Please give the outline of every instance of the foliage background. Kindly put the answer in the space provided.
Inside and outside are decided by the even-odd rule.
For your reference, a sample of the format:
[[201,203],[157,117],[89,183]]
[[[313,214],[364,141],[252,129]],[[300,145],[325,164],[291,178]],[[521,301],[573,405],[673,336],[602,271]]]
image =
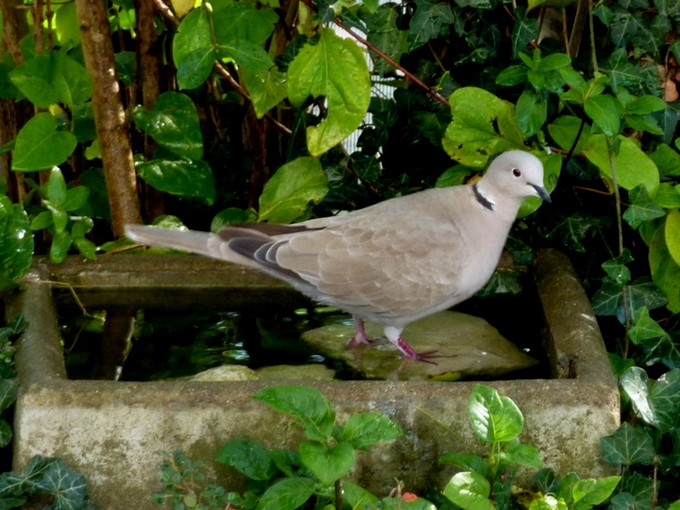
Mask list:
[[[520,263],[528,263],[535,248],[549,244],[566,251],[577,267],[604,330],[616,372],[621,376],[626,415],[643,426],[614,439],[614,451],[651,444],[646,456],[608,455],[630,473],[623,491],[638,502],[670,497],[657,482],[660,476],[676,482],[680,463],[678,313],[680,309],[680,158],[677,135],[680,2],[669,0],[530,0],[526,3],[483,0],[377,2],[272,0],[210,2],[142,0],[56,2],[3,0],[0,75],[0,287],[8,288],[28,269],[33,253],[47,253],[56,262],[75,252],[88,259],[100,252],[126,249],[125,241],[116,240],[126,223],[151,222],[209,230],[237,221],[288,222],[365,206],[386,198],[434,186],[460,184],[484,168],[490,157],[511,147],[532,150],[543,159],[554,204],[548,208],[528,202],[507,246]],[[340,143],[359,129],[355,144]]]

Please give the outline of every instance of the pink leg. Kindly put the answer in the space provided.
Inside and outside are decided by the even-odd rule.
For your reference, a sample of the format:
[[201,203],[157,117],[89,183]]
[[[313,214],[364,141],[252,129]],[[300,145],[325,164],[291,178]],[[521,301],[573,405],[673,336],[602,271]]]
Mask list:
[[435,355],[437,351],[429,351],[418,353],[400,336],[396,341],[395,344],[403,354],[407,358],[412,359],[417,361],[421,361],[429,363],[434,363],[430,359],[437,356]]
[[402,353],[406,358],[424,362],[433,363],[429,358],[437,357],[435,355],[436,351],[429,351],[421,353],[417,353],[402,337],[401,335],[403,328],[398,328],[390,326],[386,326],[384,330],[385,335]]
[[371,341],[368,339],[366,334],[363,320],[357,316],[352,316],[355,323],[356,333],[355,337],[348,343],[348,347],[352,348],[356,347],[360,345],[370,345]]

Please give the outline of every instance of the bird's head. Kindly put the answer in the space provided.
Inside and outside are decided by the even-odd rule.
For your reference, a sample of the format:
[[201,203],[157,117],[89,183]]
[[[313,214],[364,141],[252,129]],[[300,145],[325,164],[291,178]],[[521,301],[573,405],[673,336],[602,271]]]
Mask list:
[[[545,188],[543,180],[544,174],[543,166],[540,160],[530,153],[519,150],[514,150],[503,153],[494,159],[482,180],[484,183],[483,188],[488,191],[490,195],[510,197],[521,201],[525,198],[535,196],[550,202],[550,196]],[[480,181],[480,190],[482,186]]]

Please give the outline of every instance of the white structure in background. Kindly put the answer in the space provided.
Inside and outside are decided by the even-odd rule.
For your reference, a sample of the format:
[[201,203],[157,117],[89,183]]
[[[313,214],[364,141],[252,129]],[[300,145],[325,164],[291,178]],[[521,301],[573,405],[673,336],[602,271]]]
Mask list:
[[[372,96],[388,100],[392,100],[396,88],[384,83],[374,83],[372,86]],[[357,150],[358,140],[364,126],[362,126],[355,131],[341,143],[347,154],[351,154]],[[331,27],[339,37],[351,39],[355,41],[363,49],[369,70],[373,70],[373,63],[368,50],[365,46],[358,42],[349,34],[343,29],[333,24]],[[372,115],[369,111],[364,118],[363,125],[372,125]],[[351,30],[362,38],[366,39],[366,34],[359,30],[353,27]],[[380,0],[379,4],[389,3],[389,0]],[[403,76],[400,71],[396,71],[398,75]]]

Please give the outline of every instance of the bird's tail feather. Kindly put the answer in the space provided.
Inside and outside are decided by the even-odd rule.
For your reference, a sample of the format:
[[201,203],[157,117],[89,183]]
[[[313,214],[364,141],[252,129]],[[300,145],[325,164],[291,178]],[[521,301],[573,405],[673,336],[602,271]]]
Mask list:
[[224,240],[212,233],[189,230],[174,230],[142,225],[130,225],[125,226],[125,236],[131,240],[141,244],[152,246],[182,250],[220,260],[257,268],[261,267],[255,261],[232,250]]
[[208,255],[209,238],[210,234],[206,232],[202,232],[187,230],[174,230],[142,225],[126,225],[125,230],[125,236],[129,239],[138,243],[151,246],[183,250],[204,255]]

